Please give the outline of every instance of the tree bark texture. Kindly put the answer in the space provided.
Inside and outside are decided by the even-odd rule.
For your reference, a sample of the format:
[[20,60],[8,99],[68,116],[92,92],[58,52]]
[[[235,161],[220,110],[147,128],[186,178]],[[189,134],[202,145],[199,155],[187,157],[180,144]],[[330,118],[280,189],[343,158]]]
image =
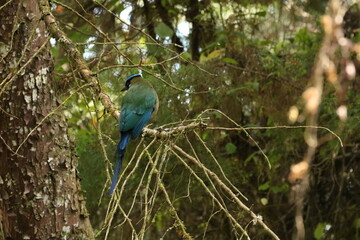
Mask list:
[[36,0],[14,0],[12,1],[1,1],[0,8],[5,2],[9,2],[0,11],[0,138],[0,223],[4,239],[93,239],[93,233],[80,190],[79,180],[76,172],[77,160],[68,135],[66,121],[59,111],[61,107],[52,86],[52,79],[53,63],[48,42],[48,34]]

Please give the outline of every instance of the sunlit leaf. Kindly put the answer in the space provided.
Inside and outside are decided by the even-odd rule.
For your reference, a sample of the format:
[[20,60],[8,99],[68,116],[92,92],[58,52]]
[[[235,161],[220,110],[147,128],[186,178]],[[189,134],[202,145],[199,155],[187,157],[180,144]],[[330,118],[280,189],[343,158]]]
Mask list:
[[215,59],[216,58],[222,55],[222,53],[223,55],[225,50],[223,49],[217,49],[219,50],[215,50],[212,52],[207,56],[207,60]]
[[318,223],[315,230],[313,236],[314,234],[314,238],[318,240],[323,238],[325,233],[325,228],[328,223],[323,222],[319,222],[321,223]]

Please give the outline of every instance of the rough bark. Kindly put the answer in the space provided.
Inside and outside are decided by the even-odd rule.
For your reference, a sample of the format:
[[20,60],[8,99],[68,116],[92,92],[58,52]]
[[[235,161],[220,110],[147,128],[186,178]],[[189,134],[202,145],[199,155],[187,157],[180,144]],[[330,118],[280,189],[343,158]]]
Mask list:
[[0,220],[1,228],[5,239],[94,239],[92,230],[81,194],[79,182],[76,171],[77,160],[68,135],[66,121],[59,111],[60,104],[52,87],[52,77],[53,63],[48,42],[48,34],[38,6],[38,2],[34,0],[12,0],[0,12],[0,108]]

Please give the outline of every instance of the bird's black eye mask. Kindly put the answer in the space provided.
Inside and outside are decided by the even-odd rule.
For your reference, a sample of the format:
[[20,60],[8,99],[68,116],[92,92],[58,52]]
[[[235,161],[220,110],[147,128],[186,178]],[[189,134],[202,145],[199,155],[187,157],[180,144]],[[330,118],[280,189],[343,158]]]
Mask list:
[[127,80],[129,81],[126,81],[125,86],[121,91],[125,91],[129,89],[131,85],[131,80]]
[[130,88],[131,84],[131,80],[130,80],[126,82],[125,86],[128,90]]
[[121,91],[125,91],[129,89],[131,85],[131,80],[134,78],[138,77],[142,77],[142,75],[140,74],[134,74],[130,76],[126,79],[125,86]]

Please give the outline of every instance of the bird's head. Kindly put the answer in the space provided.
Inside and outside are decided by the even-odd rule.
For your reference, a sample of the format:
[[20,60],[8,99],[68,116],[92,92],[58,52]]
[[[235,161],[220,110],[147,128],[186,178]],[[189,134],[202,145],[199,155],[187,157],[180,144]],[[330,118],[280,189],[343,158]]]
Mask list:
[[142,75],[140,74],[135,74],[131,75],[127,77],[125,83],[125,87],[120,91],[124,91],[128,90],[133,82],[133,79],[140,77],[141,79]]

